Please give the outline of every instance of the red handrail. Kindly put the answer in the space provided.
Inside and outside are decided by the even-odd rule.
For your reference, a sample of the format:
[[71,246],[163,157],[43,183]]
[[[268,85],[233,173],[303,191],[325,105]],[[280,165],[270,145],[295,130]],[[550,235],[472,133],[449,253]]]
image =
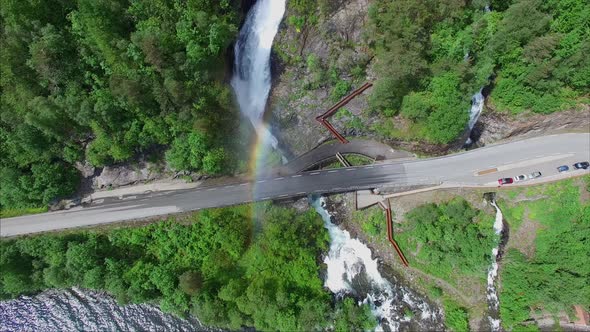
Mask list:
[[360,87],[352,92],[347,96],[345,97],[333,106],[324,113],[315,118],[318,120],[323,119],[324,119],[332,115],[340,108],[345,105],[351,100],[358,95],[373,85],[372,84],[371,82],[367,82]]
[[344,144],[348,143],[348,140],[338,132],[332,125],[328,120],[321,120],[320,123],[322,123],[340,142]]
[[334,105],[324,113],[316,117],[316,120],[326,127],[340,142],[344,144],[348,143],[348,140],[345,139],[343,135],[342,135],[328,122],[327,118],[331,116],[340,108],[345,105],[351,100],[358,95],[373,85],[371,84],[373,83],[367,82]]
[[384,205],[386,204],[382,202],[381,201],[379,205],[386,211],[387,227],[388,239],[389,241],[393,246],[403,264],[407,267],[409,267],[409,263],[405,257],[399,246],[393,237],[392,215],[389,200],[387,200],[387,205]]

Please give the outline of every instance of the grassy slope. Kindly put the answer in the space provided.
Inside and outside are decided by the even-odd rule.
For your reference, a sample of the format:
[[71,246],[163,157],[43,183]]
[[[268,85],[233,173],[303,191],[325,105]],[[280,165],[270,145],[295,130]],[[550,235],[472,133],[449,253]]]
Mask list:
[[570,311],[570,305],[580,304],[588,308],[590,304],[590,269],[587,264],[590,253],[590,175],[583,178],[571,179],[535,187],[514,189],[508,192],[500,204],[510,228],[510,238],[501,270],[502,285],[500,289],[501,313],[505,328],[525,329],[523,322],[533,317],[561,315]]

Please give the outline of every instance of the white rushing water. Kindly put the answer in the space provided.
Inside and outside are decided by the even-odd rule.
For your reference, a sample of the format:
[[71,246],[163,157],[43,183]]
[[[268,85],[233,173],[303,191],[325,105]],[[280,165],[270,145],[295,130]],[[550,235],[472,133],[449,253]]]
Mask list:
[[[329,252],[324,261],[327,266],[327,274],[325,282],[325,286],[338,296],[351,295],[358,299],[362,299],[361,303],[369,303],[373,313],[380,323],[377,330],[387,330],[391,331],[406,330],[443,330],[442,312],[425,301],[407,287],[391,283],[380,274],[378,260],[372,258],[371,250],[367,246],[357,239],[353,239],[348,231],[342,230],[331,221],[331,216],[325,208],[324,197],[316,199],[311,199],[311,204],[322,217],[331,239]],[[413,313],[413,317],[406,316],[408,310]]]
[[[489,306],[490,314],[488,317],[492,331],[500,331],[500,320],[498,316],[499,303],[498,299],[497,290],[495,286],[495,282],[498,274],[498,264],[497,260],[499,251],[499,245],[492,249],[492,263],[488,271],[487,280],[487,298]],[[503,231],[503,216],[501,211],[494,201],[491,201],[491,205],[496,209],[495,221],[493,225],[493,228],[496,234],[500,236]]]
[[275,149],[279,143],[263,122],[263,117],[271,85],[270,57],[272,45],[285,11],[286,0],[258,0],[254,6],[249,10],[246,20],[240,32],[235,47],[234,74],[231,81],[241,112],[249,118],[257,133],[263,142],[269,142]]
[[[483,109],[485,99],[482,93],[483,87],[480,91],[472,96],[472,104],[469,112],[470,118],[468,123],[469,133],[470,135],[472,130],[477,122],[480,115]],[[472,142],[470,136],[464,144],[471,144]]]

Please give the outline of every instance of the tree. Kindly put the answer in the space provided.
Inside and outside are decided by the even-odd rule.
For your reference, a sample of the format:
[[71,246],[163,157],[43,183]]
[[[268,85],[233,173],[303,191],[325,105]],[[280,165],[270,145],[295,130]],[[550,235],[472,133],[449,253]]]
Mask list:
[[361,330],[365,331],[374,329],[377,325],[377,322],[371,312],[368,304],[356,305],[352,298],[346,297],[337,310],[334,327],[335,331],[341,332]]

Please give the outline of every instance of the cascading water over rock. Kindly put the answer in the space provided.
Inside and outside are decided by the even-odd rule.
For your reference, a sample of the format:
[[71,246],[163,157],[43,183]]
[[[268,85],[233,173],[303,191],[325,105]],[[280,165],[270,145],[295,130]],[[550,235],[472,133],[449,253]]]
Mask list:
[[[469,134],[470,134],[478,120],[481,113],[483,109],[485,99],[482,93],[483,87],[480,91],[472,96],[472,104],[470,110],[470,114],[469,112],[470,118],[468,124],[468,130]],[[469,136],[465,143],[467,146],[473,142]]]
[[[371,250],[359,240],[351,238],[349,232],[342,230],[331,221],[331,216],[325,208],[324,198],[312,197],[311,204],[322,217],[331,239],[329,252],[324,261],[327,267],[325,286],[337,296],[351,295],[370,305],[373,313],[380,323],[377,330],[397,331],[402,330],[443,330],[442,312],[425,301],[407,287],[389,281],[382,276],[378,268],[378,261],[372,258]],[[411,317],[406,315],[408,309],[415,315]]]
[[273,41],[285,11],[285,0],[260,0],[250,9],[235,46],[234,74],[231,83],[236,95],[240,110],[250,121],[263,141],[268,141],[276,149],[278,142],[263,122],[263,117],[271,85],[270,56]]
[[[498,313],[499,307],[499,302],[495,283],[498,273],[498,257],[500,244],[492,249],[492,263],[488,271],[487,280],[487,298],[490,312],[488,318],[492,331],[500,331],[500,321]],[[491,204],[496,210],[496,215],[493,227],[496,234],[500,236],[503,231],[503,215],[500,209],[492,199]]]

